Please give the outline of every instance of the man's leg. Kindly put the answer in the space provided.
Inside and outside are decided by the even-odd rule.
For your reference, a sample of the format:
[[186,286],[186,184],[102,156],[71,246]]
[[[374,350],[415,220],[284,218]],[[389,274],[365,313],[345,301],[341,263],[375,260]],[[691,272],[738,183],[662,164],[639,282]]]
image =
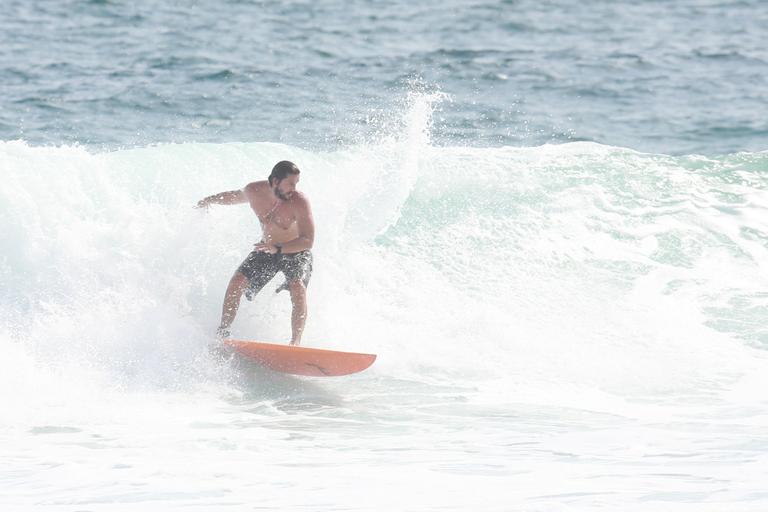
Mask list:
[[292,334],[291,345],[299,345],[304,330],[307,313],[306,286],[301,280],[289,282],[288,287],[290,292],[292,304],[292,315],[291,319],[292,327]]
[[292,306],[292,315],[291,319],[292,329],[292,334],[291,345],[299,345],[304,330],[307,313],[307,308],[306,291],[312,272],[312,262],[313,260],[311,252],[308,250],[297,254],[284,255],[281,260],[281,268],[286,278],[287,286],[291,296]]
[[248,278],[239,271],[236,271],[230,281],[226,291],[222,309],[221,321],[218,331],[219,336],[228,336],[230,327],[236,316],[239,307],[241,296],[244,290],[249,284]]
[[219,337],[229,337],[229,329],[235,318],[239,307],[242,294],[249,286],[254,296],[270,280],[274,277],[278,270],[274,256],[267,253],[258,252],[254,251],[246,258],[232,277],[227,288],[222,309],[221,322],[218,331]]

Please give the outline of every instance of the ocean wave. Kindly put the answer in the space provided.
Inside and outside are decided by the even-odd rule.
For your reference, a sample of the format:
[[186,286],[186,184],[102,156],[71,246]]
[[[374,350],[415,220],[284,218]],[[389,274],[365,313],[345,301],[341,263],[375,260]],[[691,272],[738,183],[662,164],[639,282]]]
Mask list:
[[[525,148],[434,147],[418,135],[417,122],[410,135],[322,153],[274,143],[180,144],[98,153],[75,147],[31,147],[22,142],[0,144],[4,185],[0,198],[0,244],[5,252],[0,265],[2,328],[6,338],[54,360],[84,359],[123,383],[175,381],[182,366],[193,383],[195,366],[216,325],[223,289],[231,273],[259,236],[258,224],[247,208],[217,208],[205,215],[191,208],[200,197],[264,178],[274,161],[291,158],[303,169],[301,187],[312,200],[319,229],[307,337],[310,344],[332,343],[336,348],[385,353],[380,371],[452,378],[459,367],[475,376],[479,364],[487,375],[536,383],[536,374],[624,393],[697,386],[749,363],[749,348],[768,348],[764,325],[768,228],[763,213],[768,206],[768,154],[746,153],[717,157],[653,155],[588,142]],[[265,296],[243,310],[234,328],[241,337],[281,340],[288,334],[289,302]],[[568,364],[583,353],[592,354],[578,365]],[[160,371],[158,356],[174,364]]]

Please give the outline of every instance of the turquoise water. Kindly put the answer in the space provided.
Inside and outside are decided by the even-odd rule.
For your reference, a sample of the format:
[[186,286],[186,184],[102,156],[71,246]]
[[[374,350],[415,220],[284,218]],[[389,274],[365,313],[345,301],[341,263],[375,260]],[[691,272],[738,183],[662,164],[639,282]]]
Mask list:
[[[763,511],[768,505],[768,371],[768,164],[762,120],[765,16],[758,3],[657,2],[402,4],[275,3],[169,4],[100,2],[14,3],[0,19],[5,92],[0,111],[0,318],[0,504],[10,510],[487,510]],[[375,365],[361,374],[339,379],[294,378],[208,354],[227,280],[261,233],[247,206],[193,209],[199,198],[261,178],[281,159],[294,160],[303,171],[300,186],[312,202],[318,232],[304,345],[379,354]],[[232,330],[236,337],[288,341],[289,298],[265,293],[243,306]]]

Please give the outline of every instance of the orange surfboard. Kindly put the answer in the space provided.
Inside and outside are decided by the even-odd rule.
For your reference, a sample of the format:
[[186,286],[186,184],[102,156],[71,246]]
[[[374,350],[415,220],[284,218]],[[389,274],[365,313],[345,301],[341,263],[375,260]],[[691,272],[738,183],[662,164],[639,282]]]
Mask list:
[[376,358],[375,354],[354,353],[287,345],[282,345],[243,340],[225,339],[222,344],[233,349],[239,354],[273,370],[285,373],[308,376],[338,376],[356,373],[366,369],[373,364]]

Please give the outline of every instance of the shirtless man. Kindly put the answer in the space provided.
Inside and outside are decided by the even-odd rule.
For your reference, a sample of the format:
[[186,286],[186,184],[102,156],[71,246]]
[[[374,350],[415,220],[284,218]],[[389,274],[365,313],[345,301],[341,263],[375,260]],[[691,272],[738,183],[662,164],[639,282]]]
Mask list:
[[220,338],[229,337],[229,328],[236,316],[243,291],[249,299],[257,293],[280,271],[286,276],[286,283],[276,290],[289,289],[292,303],[292,331],[291,346],[300,343],[307,315],[306,288],[312,272],[312,249],[314,238],[314,223],[309,202],[305,196],[296,190],[300,172],[294,162],[282,161],[274,166],[267,180],[249,183],[244,189],[219,193],[205,198],[197,203],[197,207],[206,208],[212,204],[232,205],[247,202],[259,219],[264,236],[233,275],[226,290],[222,311],[221,321],[217,333]]

